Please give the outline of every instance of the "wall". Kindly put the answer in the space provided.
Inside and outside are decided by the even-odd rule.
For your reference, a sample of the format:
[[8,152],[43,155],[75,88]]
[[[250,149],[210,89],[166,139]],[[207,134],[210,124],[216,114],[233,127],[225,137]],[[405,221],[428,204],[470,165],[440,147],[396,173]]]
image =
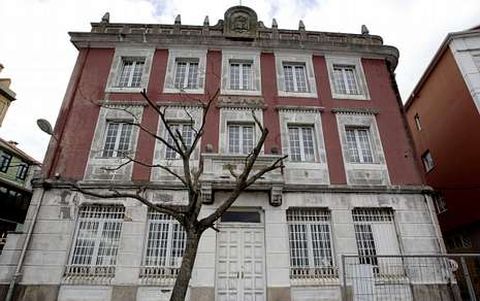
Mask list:
[[[435,167],[425,175],[427,183],[442,192],[447,202],[448,211],[439,215],[439,220],[445,233],[462,226],[472,223],[480,218],[480,204],[477,199],[480,191],[478,171],[480,167],[480,131],[476,130],[480,128],[480,120],[478,112],[450,49],[447,49],[441,57],[407,111],[407,117],[419,156],[429,150],[435,163]],[[414,119],[415,113],[420,116],[422,130],[417,130]]]

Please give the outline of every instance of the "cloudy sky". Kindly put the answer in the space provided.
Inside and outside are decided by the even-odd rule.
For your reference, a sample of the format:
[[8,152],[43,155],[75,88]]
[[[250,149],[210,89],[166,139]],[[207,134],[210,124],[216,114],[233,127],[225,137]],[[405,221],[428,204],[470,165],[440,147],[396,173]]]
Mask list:
[[[17,94],[17,100],[11,106],[0,132],[0,137],[19,142],[19,146],[38,160],[43,160],[49,137],[38,129],[35,122],[39,118],[47,118],[54,125],[77,54],[76,50],[69,41],[68,31],[90,31],[90,21],[98,22],[106,11],[110,12],[112,22],[159,23],[172,23],[177,14],[181,14],[183,24],[201,25],[205,16],[209,16],[211,25],[222,18],[226,8],[240,4],[239,0],[98,0],[0,0],[0,62],[6,67],[0,76],[12,78],[12,88]],[[398,83],[404,102],[447,33],[466,29],[480,24],[480,6],[478,0],[321,0],[242,0],[242,4],[249,6],[257,12],[259,18],[269,27],[274,16],[280,28],[297,29],[299,19],[303,20],[307,30],[360,33],[361,24],[367,24],[371,34],[381,35],[385,43],[400,48],[400,62],[396,70]]]

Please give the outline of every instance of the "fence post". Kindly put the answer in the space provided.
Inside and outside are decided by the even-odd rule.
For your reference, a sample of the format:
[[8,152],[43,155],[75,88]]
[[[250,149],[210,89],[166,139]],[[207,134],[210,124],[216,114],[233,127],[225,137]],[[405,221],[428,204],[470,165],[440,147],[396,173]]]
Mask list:
[[471,301],[477,301],[475,294],[474,288],[473,287],[468,269],[468,268],[465,261],[465,257],[462,256],[460,259],[461,259],[461,263],[463,272],[468,289],[470,298]]
[[345,254],[342,254],[341,256],[342,274],[343,281],[342,288],[342,297],[343,301],[347,301],[347,296],[346,279],[346,261]]

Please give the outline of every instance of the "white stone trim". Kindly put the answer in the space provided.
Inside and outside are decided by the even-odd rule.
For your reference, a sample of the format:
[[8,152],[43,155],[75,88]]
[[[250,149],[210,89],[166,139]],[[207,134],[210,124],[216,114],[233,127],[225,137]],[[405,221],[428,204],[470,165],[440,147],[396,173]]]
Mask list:
[[[260,57],[260,51],[235,50],[222,50],[222,66],[221,89],[221,95],[261,95],[261,80]],[[230,61],[234,60],[243,61],[248,61],[252,63],[252,72],[253,90],[236,90],[230,89],[229,85],[230,81]]]
[[[228,124],[231,123],[236,124],[234,123],[244,124],[246,123],[253,124],[255,129],[254,147],[261,135],[261,129],[256,125],[252,115],[252,108],[238,108],[220,108],[219,135],[219,154],[228,154]],[[259,109],[254,109],[253,111],[256,117],[262,125],[263,123],[263,110]],[[261,152],[263,154],[263,147]]]
[[289,140],[288,125],[307,125],[312,126],[314,130],[315,148],[315,162],[298,162],[287,159],[285,162],[285,175],[287,183],[302,183],[329,184],[329,177],[323,133],[321,118],[321,114],[316,110],[288,109],[279,109],[279,117],[282,148],[282,154],[289,154]]
[[[369,100],[370,96],[363,66],[360,57],[342,57],[332,56],[326,55],[325,58],[327,66],[328,75],[332,97],[332,98],[337,99],[367,100]],[[360,94],[356,95],[346,94],[340,94],[335,91],[333,67],[335,65],[351,65],[355,67],[357,83]]]
[[[318,98],[316,85],[315,74],[313,67],[312,54],[298,53],[293,53],[275,52],[275,65],[276,69],[277,85],[278,95],[284,97],[297,97]],[[283,62],[288,63],[296,63],[305,64],[306,78],[309,92],[287,92],[285,86],[284,75]]]
[[[207,49],[198,49],[176,48],[169,48],[168,51],[168,57],[167,68],[165,72],[165,75],[163,91],[165,93],[175,93],[198,94],[204,94],[206,67],[206,61]],[[175,88],[175,84],[176,62],[179,59],[198,59],[198,85],[199,85],[197,89],[181,89]]]
[[[345,169],[347,181],[347,184],[352,185],[390,185],[390,180],[384,154],[383,148],[376,121],[375,115],[369,114],[341,113],[336,113],[337,125],[342,148],[342,153]],[[346,127],[361,127],[369,129],[371,147],[374,164],[349,162],[346,133]]]
[[[115,49],[115,53],[112,62],[112,64],[107,82],[106,92],[123,93],[136,93],[140,92],[148,87],[153,58],[155,52],[155,48],[144,48],[124,47],[120,47]],[[143,69],[140,87],[121,87],[117,86],[120,78],[123,59],[125,57],[144,57],[145,61]]]
[[[160,110],[165,110],[166,120],[170,123],[190,123],[191,121],[188,115],[189,113],[192,117],[194,122],[194,128],[198,130],[200,128],[203,116],[203,111],[202,107],[196,106],[186,106],[178,105],[176,106],[160,107]],[[156,139],[153,162],[154,165],[159,164],[166,166],[168,166],[180,175],[183,175],[183,162],[180,158],[167,160],[165,157],[167,147],[160,141]],[[159,168],[152,168],[151,175],[151,181],[178,181],[169,173]],[[197,164],[200,154],[201,139],[198,143],[196,148],[191,157],[191,168]],[[166,138],[168,134],[166,128],[159,119],[157,129],[157,135],[163,138]],[[195,133],[193,132],[192,142],[193,141]]]
[[[138,106],[110,105],[101,107],[98,118],[94,136],[91,146],[88,160],[84,176],[84,180],[101,181],[107,181],[111,180],[118,181],[130,181],[134,163],[130,163],[115,171],[105,171],[105,167],[115,168],[129,160],[121,157],[103,157],[102,154],[106,136],[107,124],[109,120],[130,120],[141,123],[144,107],[140,105]],[[130,142],[130,146],[131,156],[134,157],[137,146],[139,128],[133,125]]]

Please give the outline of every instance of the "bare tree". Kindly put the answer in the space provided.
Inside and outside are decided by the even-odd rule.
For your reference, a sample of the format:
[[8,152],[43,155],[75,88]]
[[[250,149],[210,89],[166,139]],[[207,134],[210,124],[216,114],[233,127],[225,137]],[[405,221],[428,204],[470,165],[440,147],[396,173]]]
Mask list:
[[97,192],[86,188],[77,182],[72,184],[72,189],[97,198],[132,198],[144,204],[152,210],[166,214],[177,220],[183,227],[186,233],[186,244],[182,261],[170,299],[172,301],[181,301],[185,298],[197,253],[200,239],[205,230],[210,228],[219,231],[215,226],[215,222],[232,206],[241,193],[267,173],[283,167],[283,160],[287,156],[280,156],[270,164],[252,172],[255,162],[260,154],[269,131],[259,121],[252,112],[255,124],[260,130],[261,134],[254,147],[248,155],[242,161],[242,168],[236,169],[232,166],[228,169],[233,180],[233,187],[225,200],[220,203],[212,213],[205,217],[199,219],[199,215],[203,205],[201,194],[201,187],[203,168],[203,159],[200,155],[198,167],[191,166],[191,158],[205,130],[207,115],[212,105],[216,101],[219,91],[205,102],[201,102],[203,117],[199,127],[195,128],[193,124],[193,117],[187,113],[192,122],[192,131],[193,135],[191,143],[187,142],[179,129],[171,126],[168,121],[166,114],[166,109],[161,108],[147,96],[145,89],[141,94],[158,115],[161,125],[165,127],[168,139],[152,131],[135,121],[131,123],[161,143],[167,148],[176,153],[182,163],[183,167],[181,172],[167,164],[150,164],[136,159],[126,154],[127,160],[115,169],[121,168],[127,164],[136,163],[146,167],[161,169],[176,178],[188,193],[188,204],[181,206],[152,201],[147,198],[145,192],[149,187],[145,185],[136,188],[135,192],[116,189],[114,183],[108,192]]

